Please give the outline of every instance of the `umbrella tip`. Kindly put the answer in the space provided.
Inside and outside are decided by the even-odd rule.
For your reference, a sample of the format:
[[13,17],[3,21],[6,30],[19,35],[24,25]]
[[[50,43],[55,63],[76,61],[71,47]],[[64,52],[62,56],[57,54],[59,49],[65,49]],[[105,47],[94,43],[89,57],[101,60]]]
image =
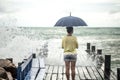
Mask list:
[[70,15],[71,17],[71,13],[70,11]]

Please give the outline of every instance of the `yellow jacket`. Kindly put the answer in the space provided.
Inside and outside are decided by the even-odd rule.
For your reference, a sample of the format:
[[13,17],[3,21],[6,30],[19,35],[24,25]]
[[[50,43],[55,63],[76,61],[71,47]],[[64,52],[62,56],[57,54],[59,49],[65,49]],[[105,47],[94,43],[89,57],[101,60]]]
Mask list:
[[62,48],[64,49],[64,53],[70,53],[68,52],[72,53],[76,53],[76,48],[78,48],[78,44],[77,39],[75,36],[65,36],[62,40]]

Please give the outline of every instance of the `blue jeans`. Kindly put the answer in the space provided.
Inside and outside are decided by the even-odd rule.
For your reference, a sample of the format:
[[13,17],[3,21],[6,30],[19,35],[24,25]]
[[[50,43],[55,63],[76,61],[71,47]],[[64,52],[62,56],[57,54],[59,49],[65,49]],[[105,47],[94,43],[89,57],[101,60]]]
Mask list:
[[76,61],[77,59],[77,54],[65,54],[64,57],[64,61]]

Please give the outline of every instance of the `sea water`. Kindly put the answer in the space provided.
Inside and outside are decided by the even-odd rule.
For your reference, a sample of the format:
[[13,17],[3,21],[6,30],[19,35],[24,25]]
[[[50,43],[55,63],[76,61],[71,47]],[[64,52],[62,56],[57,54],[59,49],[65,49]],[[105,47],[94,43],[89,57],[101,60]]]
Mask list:
[[[22,61],[25,57],[26,58],[33,53],[37,53],[38,49],[46,42],[53,41],[58,41],[58,44],[54,44],[54,46],[60,45],[61,44],[60,42],[62,38],[66,35],[66,28],[64,27],[23,27],[13,28],[7,27],[1,27],[0,30],[0,58],[6,58],[11,57],[14,59],[14,63],[17,64],[17,63]],[[83,47],[84,51],[86,48],[86,43],[91,43],[91,44],[96,46],[97,49],[102,49],[103,51],[102,50],[103,55],[111,55],[112,61],[112,69],[117,69],[115,68],[120,67],[120,28],[114,27],[109,28],[107,27],[75,27],[73,36],[74,35],[77,37],[78,41],[80,47]],[[54,49],[58,51],[55,52],[59,52],[59,50],[61,47],[57,48],[59,49]],[[52,47],[50,46],[48,47],[52,49]]]

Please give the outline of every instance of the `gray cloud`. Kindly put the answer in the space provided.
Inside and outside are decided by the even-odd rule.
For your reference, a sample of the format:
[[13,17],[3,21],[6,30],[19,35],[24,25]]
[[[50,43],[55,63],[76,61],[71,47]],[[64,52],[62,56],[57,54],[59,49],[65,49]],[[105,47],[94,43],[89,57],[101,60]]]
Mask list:
[[22,9],[26,6],[29,6],[30,2],[29,1],[17,0],[0,0],[0,13],[9,13],[17,11]]
[[120,12],[120,3],[116,3],[112,2],[114,3],[102,3],[92,4],[94,7],[93,6],[94,10],[94,11],[101,12],[107,12],[111,14],[114,14]]
[[0,3],[0,12],[3,13],[11,12],[15,10],[16,9],[12,6],[15,5],[11,2],[6,0],[1,0]]
[[115,4],[113,4],[111,10],[108,12],[111,14],[119,13],[120,11],[120,2],[119,4],[117,3]]

